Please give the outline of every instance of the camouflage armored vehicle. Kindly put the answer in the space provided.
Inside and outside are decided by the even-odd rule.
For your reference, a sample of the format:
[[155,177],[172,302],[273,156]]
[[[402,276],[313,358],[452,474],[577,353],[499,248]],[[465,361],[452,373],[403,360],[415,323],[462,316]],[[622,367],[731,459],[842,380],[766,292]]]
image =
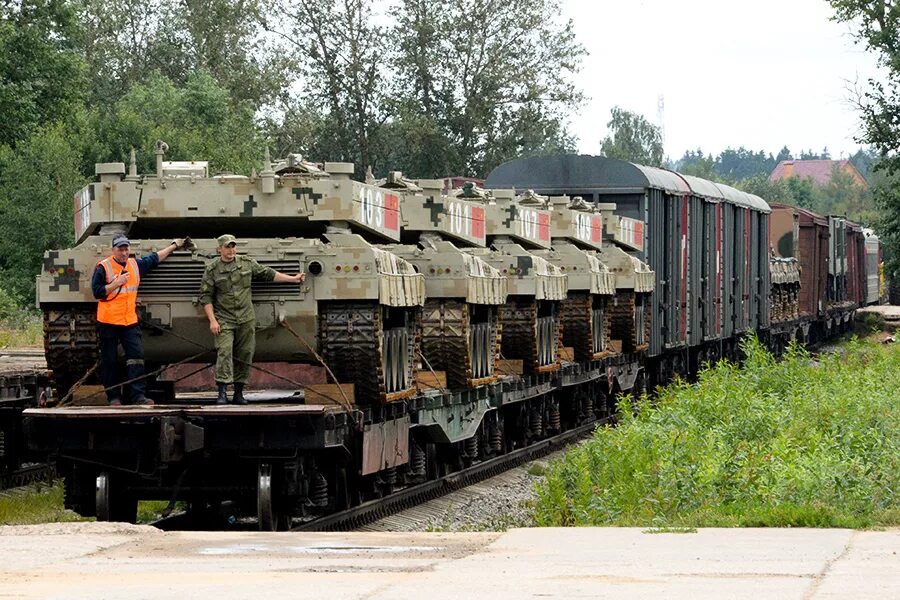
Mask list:
[[238,236],[238,251],[282,272],[307,272],[306,283],[295,285],[254,282],[252,292],[257,321],[257,360],[318,363],[320,356],[341,383],[355,383],[357,403],[389,402],[415,394],[416,318],[425,298],[424,278],[406,261],[367,242],[359,233],[399,242],[400,228],[397,194],[350,180],[353,164],[325,163],[324,169],[294,154],[274,164],[266,157],[264,171],[247,176],[229,174],[209,176],[207,162],[164,162],[165,143],[159,142],[156,151],[156,173],[138,176],[133,156],[127,175],[123,162],[96,165],[97,182],[89,184],[75,196],[75,247],[45,252],[44,267],[37,279],[38,303],[44,314],[46,359],[62,395],[97,362],[97,345],[94,321],[96,306],[89,283],[97,262],[109,255],[112,234],[123,232],[132,240],[132,252],[139,257],[165,245],[174,237],[192,236],[197,246],[192,252],[176,252],[141,280],[138,299],[148,368],[190,359],[212,359],[214,342],[198,299],[200,282],[207,260],[216,254],[216,237],[226,232]]
[[524,246],[533,249],[550,249],[550,212],[542,208],[518,205],[513,191],[498,190],[488,193],[468,184],[456,194],[458,198],[480,202],[484,208],[485,232],[490,248],[470,248],[465,251],[481,258],[507,278],[508,292],[507,303],[500,308],[500,320],[502,332],[501,353],[505,359],[521,360],[523,371],[530,374],[551,372],[560,368],[561,306],[568,292],[566,274],[545,259],[530,252]]
[[480,204],[457,198],[442,196],[442,182],[434,180],[411,181],[403,178],[401,173],[392,171],[380,185],[401,194],[401,238],[405,244],[385,246],[390,252],[407,260],[425,277],[426,295],[421,324],[421,341],[423,356],[429,368],[446,371],[447,385],[450,389],[471,388],[496,381],[495,365],[500,337],[499,313],[507,298],[507,278],[480,258],[463,252],[460,247],[486,247],[484,208]]
[[656,275],[648,265],[629,253],[644,251],[644,223],[638,220],[614,214],[617,206],[611,203],[599,203],[593,209],[601,215],[605,228],[604,239],[609,240],[596,253],[601,262],[615,275],[616,294],[611,309],[611,338],[620,342],[622,352],[640,352],[648,349],[652,324],[651,295],[654,291]]
[[582,201],[571,203],[567,197],[546,198],[529,191],[518,199],[522,206],[543,206],[552,212],[550,222],[552,249],[534,252],[559,268],[568,278],[568,294],[562,305],[563,346],[572,348],[575,361],[598,360],[612,353],[610,341],[611,321],[610,305],[615,293],[615,277],[597,257],[595,253],[583,250],[603,250],[603,216],[592,212],[590,207]]

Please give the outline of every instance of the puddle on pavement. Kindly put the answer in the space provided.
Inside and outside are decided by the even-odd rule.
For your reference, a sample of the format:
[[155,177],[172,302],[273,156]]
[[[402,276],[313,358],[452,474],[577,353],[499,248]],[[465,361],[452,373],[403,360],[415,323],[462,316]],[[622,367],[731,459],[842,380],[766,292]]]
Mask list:
[[328,544],[316,544],[300,546],[289,546],[266,544],[254,544],[239,543],[230,545],[206,547],[199,550],[200,555],[221,556],[251,554],[283,554],[287,553],[296,554],[345,555],[364,553],[402,554],[405,553],[432,552],[444,550],[440,547],[426,546],[375,546]]

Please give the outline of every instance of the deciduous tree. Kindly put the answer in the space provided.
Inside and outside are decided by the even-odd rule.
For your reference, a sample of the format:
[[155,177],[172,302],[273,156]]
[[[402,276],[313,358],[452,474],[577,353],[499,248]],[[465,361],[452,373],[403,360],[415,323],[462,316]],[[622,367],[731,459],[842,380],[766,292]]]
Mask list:
[[[396,23],[393,33],[398,44],[395,65],[399,76],[394,88],[404,107],[403,113],[444,147],[437,151],[442,160],[435,165],[426,146],[419,144],[420,150],[409,157],[411,169],[423,175],[462,174],[482,177],[501,161],[520,156],[574,150],[573,140],[566,130],[566,115],[580,104],[582,95],[573,82],[585,52],[575,38],[572,23],[560,18],[560,0],[524,0],[509,2],[502,0],[400,0],[395,13]],[[401,126],[407,135],[416,136],[416,130]]]
[[78,29],[74,12],[64,0],[22,0],[18,2],[0,2],[0,144],[15,145],[45,124],[62,118],[78,108],[86,94],[85,67],[73,41]]
[[642,116],[616,106],[611,109],[611,118],[607,125],[609,133],[601,143],[601,152],[604,156],[620,159],[651,166],[661,166],[663,159],[663,149],[661,132],[658,128]]
[[879,233],[893,255],[890,271],[900,271],[900,4],[894,0],[830,0],[837,21],[851,23],[856,29],[856,41],[876,55],[880,66],[888,72],[884,81],[870,79],[867,87],[857,99],[863,128],[859,141],[871,145],[881,159],[873,169],[885,172],[886,179],[875,191],[882,213]]

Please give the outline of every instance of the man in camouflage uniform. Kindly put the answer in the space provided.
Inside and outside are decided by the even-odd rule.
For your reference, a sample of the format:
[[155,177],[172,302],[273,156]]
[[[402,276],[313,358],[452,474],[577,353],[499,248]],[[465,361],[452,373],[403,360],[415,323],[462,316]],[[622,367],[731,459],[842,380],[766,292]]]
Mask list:
[[238,404],[247,404],[242,392],[248,379],[255,347],[255,314],[251,298],[251,280],[255,278],[270,281],[301,284],[305,279],[305,274],[288,275],[262,265],[252,258],[237,255],[236,246],[237,240],[233,235],[227,234],[217,238],[219,256],[207,265],[202,279],[200,301],[209,320],[210,329],[215,337],[217,356],[215,379],[218,391],[217,404],[228,404],[227,384],[234,383],[233,403]]

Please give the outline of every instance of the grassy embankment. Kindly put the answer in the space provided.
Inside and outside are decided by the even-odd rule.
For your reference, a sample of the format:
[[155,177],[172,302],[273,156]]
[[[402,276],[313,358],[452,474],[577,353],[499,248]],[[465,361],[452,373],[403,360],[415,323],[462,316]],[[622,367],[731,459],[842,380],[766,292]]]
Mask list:
[[12,348],[26,346],[39,346],[43,345],[42,317],[22,311],[14,317],[0,320],[0,348]]
[[743,369],[724,363],[701,374],[698,384],[676,383],[663,390],[653,405],[645,399],[621,401],[619,425],[598,430],[591,441],[573,450],[549,468],[546,481],[538,485],[533,514],[537,525],[556,526],[608,525],[658,527],[743,526],[869,527],[900,524],[900,344],[852,341],[844,345],[845,352],[812,358],[803,350],[793,349],[778,363],[754,340],[746,344],[748,359]]
[[[20,525],[58,522],[81,521],[92,521],[94,518],[85,518],[63,507],[64,495],[62,481],[57,481],[50,485],[43,485],[37,488],[29,488],[0,494],[0,525]],[[168,503],[164,501],[141,501],[138,505],[137,523],[148,523],[159,518],[161,513]]]

